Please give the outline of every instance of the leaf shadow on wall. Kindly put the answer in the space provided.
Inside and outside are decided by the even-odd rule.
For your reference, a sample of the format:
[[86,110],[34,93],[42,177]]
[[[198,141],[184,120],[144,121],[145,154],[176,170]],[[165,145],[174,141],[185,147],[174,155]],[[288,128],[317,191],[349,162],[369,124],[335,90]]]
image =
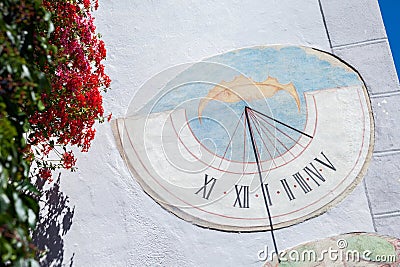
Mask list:
[[70,207],[69,201],[69,197],[60,191],[60,174],[57,179],[49,189],[45,189],[44,186],[46,182],[44,179],[37,179],[36,186],[42,195],[41,200],[41,207],[39,219],[37,226],[33,234],[33,240],[39,251],[46,251],[45,255],[40,260],[40,265],[43,267],[56,266],[73,266],[74,253],[70,259],[64,263],[64,243],[63,238],[71,228],[75,207]]

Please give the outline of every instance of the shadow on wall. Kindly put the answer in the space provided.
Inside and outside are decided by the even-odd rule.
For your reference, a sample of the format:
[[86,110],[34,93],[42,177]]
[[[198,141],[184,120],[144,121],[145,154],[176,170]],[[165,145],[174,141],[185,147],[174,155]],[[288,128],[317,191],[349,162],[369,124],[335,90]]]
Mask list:
[[42,179],[37,179],[36,184],[37,188],[42,194],[41,202],[42,202],[39,221],[33,235],[34,242],[40,251],[45,251],[46,253],[40,262],[40,265],[44,267],[55,266],[73,266],[73,260],[75,253],[72,256],[64,265],[64,243],[63,238],[70,229],[72,224],[72,220],[74,215],[74,211],[75,207],[69,207],[69,197],[60,191],[60,174],[50,189],[43,189],[46,181]]

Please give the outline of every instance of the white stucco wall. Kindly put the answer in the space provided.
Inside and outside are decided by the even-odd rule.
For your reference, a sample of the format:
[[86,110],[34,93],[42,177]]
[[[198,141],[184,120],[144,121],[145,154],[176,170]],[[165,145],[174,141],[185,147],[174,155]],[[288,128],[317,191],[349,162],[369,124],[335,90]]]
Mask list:
[[[150,0],[100,0],[100,8],[95,14],[98,31],[102,33],[108,52],[106,69],[112,80],[112,89],[104,97],[105,113],[112,112],[115,118],[124,116],[132,97],[144,82],[160,71],[173,65],[197,60],[230,50],[253,45],[288,44],[312,46],[327,51],[332,51],[331,43],[342,46],[340,34],[333,42],[329,40],[318,0],[263,0],[249,1],[227,0],[211,1],[178,0],[172,1]],[[97,127],[97,135],[89,153],[79,154],[76,173],[63,172],[61,187],[70,200],[69,206],[76,206],[71,228],[64,237],[64,263],[68,266],[73,255],[73,266],[261,266],[256,253],[267,245],[272,248],[270,232],[252,233],[228,233],[200,228],[180,219],[166,211],[146,195],[129,172],[117,150],[110,124],[105,123]],[[280,250],[314,239],[355,231],[372,232],[376,230],[368,201],[364,182],[352,194],[337,206],[323,215],[292,227],[276,231],[278,246]],[[379,14],[377,21],[373,26],[385,37]],[[351,42],[364,41],[372,35],[368,33]],[[352,19],[342,15],[343,20]],[[333,9],[327,6],[327,12]],[[377,5],[372,10],[377,11]]]

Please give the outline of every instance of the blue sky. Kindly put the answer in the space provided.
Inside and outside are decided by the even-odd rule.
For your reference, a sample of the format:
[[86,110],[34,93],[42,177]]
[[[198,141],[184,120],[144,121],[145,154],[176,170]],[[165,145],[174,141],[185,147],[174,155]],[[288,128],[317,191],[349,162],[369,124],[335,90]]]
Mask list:
[[400,70],[400,28],[399,30],[400,22],[400,18],[399,14],[400,8],[400,0],[379,0],[379,3],[381,10],[389,41],[391,48],[397,71],[399,78]]

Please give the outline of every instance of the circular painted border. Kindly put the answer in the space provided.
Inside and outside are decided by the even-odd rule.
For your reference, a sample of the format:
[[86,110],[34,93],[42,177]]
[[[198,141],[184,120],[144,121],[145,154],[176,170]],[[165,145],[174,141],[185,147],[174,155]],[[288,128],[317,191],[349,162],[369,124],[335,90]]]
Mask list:
[[[375,130],[374,119],[369,94],[366,88],[365,81],[357,70],[349,64],[334,54],[318,49],[310,47],[295,45],[272,45],[270,46],[259,46],[245,47],[228,51],[223,54],[240,50],[247,48],[273,48],[277,49],[290,46],[302,48],[306,51],[311,50],[320,54],[327,56],[331,59],[336,59],[345,67],[347,67],[356,74],[362,83],[363,92],[366,99],[366,103],[370,120],[370,138],[368,151],[363,165],[359,173],[349,186],[344,190],[332,201],[318,209],[306,215],[293,220],[280,223],[273,225],[274,229],[279,229],[292,226],[316,217],[324,213],[334,206],[341,202],[345,197],[349,195],[362,180],[366,173],[372,157],[375,138]],[[164,199],[160,195],[151,188],[147,184],[138,174],[133,166],[127,159],[124,151],[117,120],[112,120],[112,127],[113,133],[117,142],[117,147],[121,155],[128,167],[133,177],[135,177],[138,182],[146,194],[147,194],[163,208],[180,218],[201,227],[211,229],[230,232],[250,232],[267,231],[271,229],[269,225],[263,226],[240,227],[236,226],[213,223],[203,219],[193,216],[174,206],[157,200],[158,199]]]

